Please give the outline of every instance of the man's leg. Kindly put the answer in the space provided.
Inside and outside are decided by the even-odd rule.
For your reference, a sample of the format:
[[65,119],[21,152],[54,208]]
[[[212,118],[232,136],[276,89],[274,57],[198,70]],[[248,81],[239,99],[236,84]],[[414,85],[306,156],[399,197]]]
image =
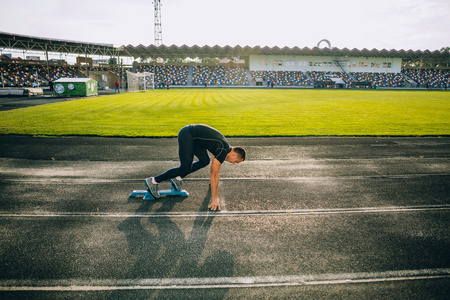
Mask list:
[[194,145],[194,154],[199,160],[193,163],[190,174],[191,173],[194,172],[198,170],[207,166],[210,162],[210,159],[207,150],[198,145]]
[[194,145],[191,134],[190,134],[188,126],[181,129],[178,135],[179,152],[180,166],[169,170],[164,173],[159,175],[155,177],[155,181],[158,183],[177,177],[177,176],[184,177],[190,173],[191,173],[193,158],[194,160]]
[[[160,197],[158,189],[158,184],[163,181],[168,180],[180,176],[189,171],[192,165],[193,158],[194,154],[194,148],[191,134],[190,134],[188,126],[184,126],[180,131],[178,135],[179,154],[180,162],[180,166],[176,168],[173,168],[158,176],[145,179],[145,183],[149,191],[153,197],[158,198]],[[178,190],[181,190],[181,182],[175,182],[175,184],[171,181],[172,185]]]
[[[181,180],[173,178],[179,177],[183,178],[189,174],[207,166],[210,161],[207,150],[193,143],[192,135],[190,134],[189,127],[185,126],[180,131],[178,135],[179,152],[180,166],[169,170],[153,178],[149,178],[145,180],[146,184],[153,196],[159,197],[159,193],[157,191],[159,182],[170,180],[173,187],[178,190],[181,190]],[[200,159],[193,164],[194,155]]]

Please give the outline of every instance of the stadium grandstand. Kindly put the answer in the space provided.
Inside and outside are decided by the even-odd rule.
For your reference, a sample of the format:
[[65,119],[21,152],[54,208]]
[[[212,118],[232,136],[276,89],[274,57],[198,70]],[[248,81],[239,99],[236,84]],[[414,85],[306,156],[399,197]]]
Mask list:
[[[355,49],[293,47],[207,46],[189,46],[143,45],[114,47],[108,44],[95,44],[73,41],[59,40],[0,32],[0,61],[1,87],[29,87],[33,86],[48,87],[50,83],[60,78],[92,78],[99,82],[99,87],[105,89],[113,89],[115,81],[119,80],[125,86],[127,72],[148,72],[155,73],[155,86],[192,87],[216,86],[221,87],[270,87],[301,88],[422,88],[445,89],[450,85],[450,54],[448,50],[443,51]],[[69,54],[76,55],[76,63],[70,64],[64,59],[49,59],[49,54]],[[8,52],[42,53],[43,60],[40,56],[13,57]],[[94,62],[93,56],[108,57],[102,62]],[[133,62],[129,64],[117,63],[124,58]]]

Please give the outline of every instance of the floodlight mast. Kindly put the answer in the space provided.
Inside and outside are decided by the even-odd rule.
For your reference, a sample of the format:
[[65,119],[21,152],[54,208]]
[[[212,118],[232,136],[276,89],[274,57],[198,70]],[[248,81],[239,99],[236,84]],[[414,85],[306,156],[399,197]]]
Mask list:
[[154,10],[155,8],[154,15],[154,24],[155,32],[154,36],[155,40],[155,44],[156,46],[160,46],[162,43],[162,33],[161,14],[161,0],[154,0]]

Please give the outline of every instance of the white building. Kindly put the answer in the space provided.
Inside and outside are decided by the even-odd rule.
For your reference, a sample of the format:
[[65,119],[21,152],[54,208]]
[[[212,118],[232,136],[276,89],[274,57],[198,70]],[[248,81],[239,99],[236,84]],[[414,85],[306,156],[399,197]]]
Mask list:
[[400,73],[402,65],[402,58],[374,57],[345,57],[317,56],[297,56],[275,55],[250,55],[249,67],[250,71],[292,71],[311,72],[315,71],[322,72],[360,72],[383,73]]

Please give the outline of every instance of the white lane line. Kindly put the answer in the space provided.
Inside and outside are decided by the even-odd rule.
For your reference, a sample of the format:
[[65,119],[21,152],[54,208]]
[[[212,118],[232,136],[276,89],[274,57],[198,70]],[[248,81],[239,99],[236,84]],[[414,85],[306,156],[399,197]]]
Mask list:
[[134,290],[145,289],[149,290],[160,289],[204,289],[227,288],[269,287],[284,286],[325,285],[398,281],[450,278],[450,268],[440,268],[438,269],[402,270],[379,272],[372,272],[329,274],[307,275],[275,276],[231,277],[182,278],[159,278],[137,279],[91,279],[29,280],[0,280],[0,291],[88,291],[111,290]]
[[136,213],[90,212],[67,212],[55,213],[51,212],[45,213],[0,213],[0,218],[31,218],[70,217],[82,217],[105,218],[128,218],[132,217],[139,218],[189,218],[213,216],[218,217],[262,216],[274,216],[305,215],[341,214],[354,214],[377,213],[392,213],[422,211],[437,211],[450,210],[450,204],[444,204],[440,205],[406,206],[378,207],[344,208],[288,210],[257,210],[229,211],[223,210],[215,212],[210,211],[200,212],[151,212],[140,214]]
[[[376,179],[407,179],[427,177],[441,177],[450,176],[448,173],[430,173],[428,174],[404,174],[392,175],[384,174],[339,176],[307,177],[277,177],[273,178],[263,177],[221,178],[220,179],[221,182],[228,181],[246,181],[255,182],[278,181],[303,181],[307,182],[314,181],[343,180],[353,180]],[[143,179],[122,179],[90,178],[34,178],[6,178],[0,179],[0,182],[12,182],[47,183],[64,183],[85,184],[108,183],[143,183]],[[184,181],[209,181],[209,178],[190,178],[188,179],[184,179]]]

